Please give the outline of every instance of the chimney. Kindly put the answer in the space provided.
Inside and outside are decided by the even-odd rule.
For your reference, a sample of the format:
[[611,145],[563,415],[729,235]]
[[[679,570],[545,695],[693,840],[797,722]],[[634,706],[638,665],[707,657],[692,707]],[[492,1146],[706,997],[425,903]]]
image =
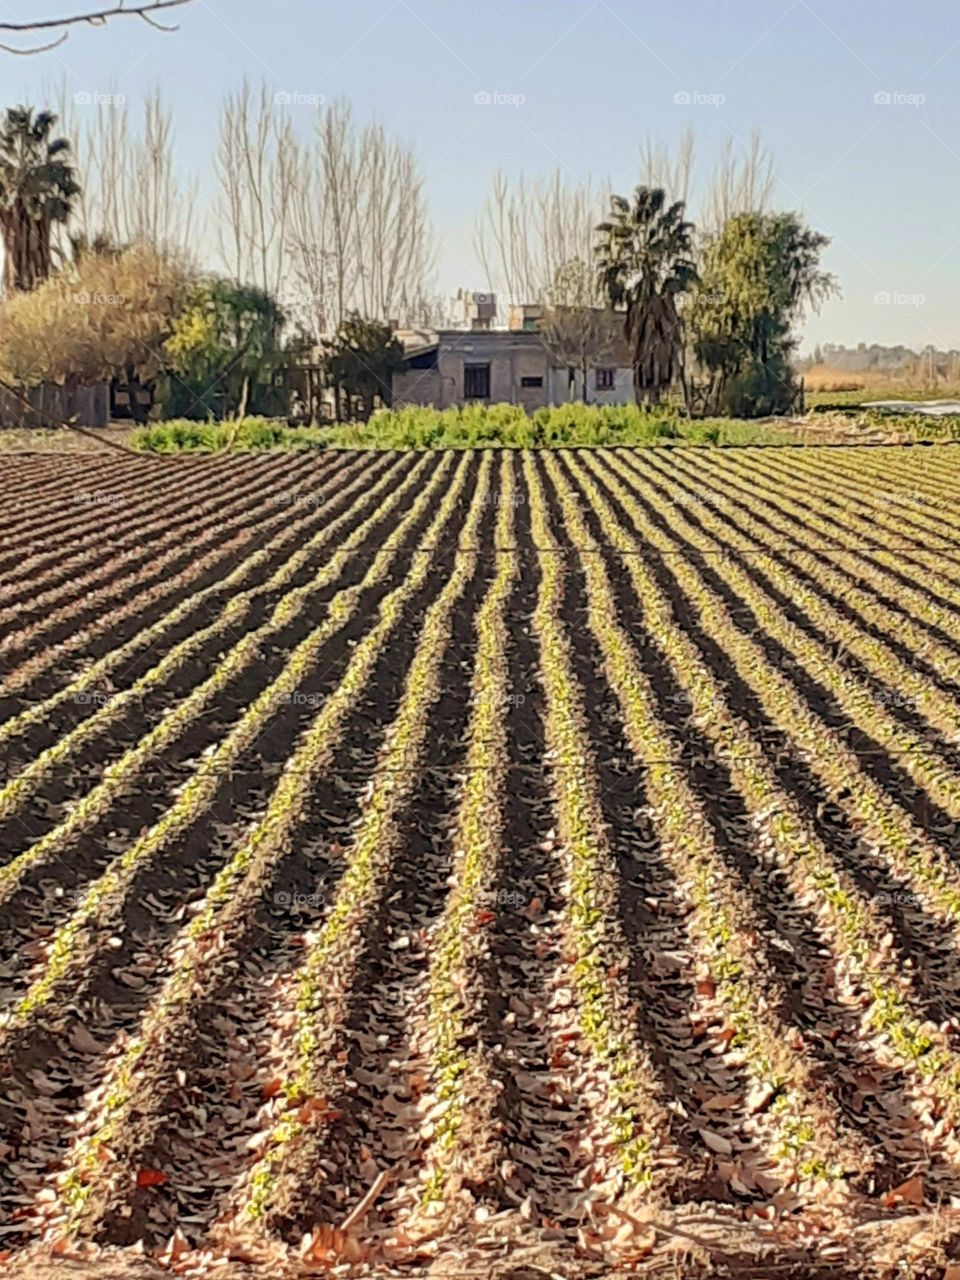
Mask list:
[[492,329],[496,314],[496,296],[491,293],[473,292],[467,300],[467,320],[472,331],[484,331]]

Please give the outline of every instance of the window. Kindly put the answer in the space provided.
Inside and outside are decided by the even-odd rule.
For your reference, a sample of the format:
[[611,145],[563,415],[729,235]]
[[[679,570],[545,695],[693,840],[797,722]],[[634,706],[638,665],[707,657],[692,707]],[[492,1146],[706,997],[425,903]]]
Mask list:
[[490,399],[490,364],[466,364],[464,368],[464,399]]
[[615,387],[616,371],[614,368],[597,368],[595,372],[595,386],[597,390],[610,390]]
[[543,376],[521,376],[521,388],[542,388],[543,384]]

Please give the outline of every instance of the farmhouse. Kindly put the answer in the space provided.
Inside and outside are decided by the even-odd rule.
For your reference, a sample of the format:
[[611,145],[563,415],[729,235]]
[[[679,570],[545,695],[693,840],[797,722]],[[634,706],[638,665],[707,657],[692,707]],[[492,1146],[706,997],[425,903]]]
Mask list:
[[506,327],[495,327],[496,303],[492,295],[474,294],[468,305],[468,327],[435,330],[404,330],[397,334],[404,347],[405,359],[402,369],[392,376],[393,405],[431,405],[441,409],[473,402],[519,404],[529,411],[548,405],[582,401],[599,404],[624,404],[633,401],[632,375],[621,315],[597,308],[559,309],[547,320],[541,307],[530,305],[510,306]]

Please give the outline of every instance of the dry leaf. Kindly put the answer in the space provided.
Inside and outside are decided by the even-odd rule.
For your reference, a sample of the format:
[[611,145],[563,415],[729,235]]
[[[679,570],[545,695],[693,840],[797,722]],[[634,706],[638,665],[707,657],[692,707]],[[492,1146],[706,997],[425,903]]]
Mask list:
[[892,1207],[897,1203],[903,1203],[921,1207],[924,1203],[925,1195],[922,1178],[916,1174],[888,1192],[884,1198],[884,1202],[887,1207]]

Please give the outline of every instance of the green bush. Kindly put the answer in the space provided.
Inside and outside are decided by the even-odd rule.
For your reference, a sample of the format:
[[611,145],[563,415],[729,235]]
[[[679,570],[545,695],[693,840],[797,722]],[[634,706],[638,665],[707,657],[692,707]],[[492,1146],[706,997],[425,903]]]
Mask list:
[[503,404],[475,404],[445,410],[416,406],[380,411],[364,424],[323,428],[288,428],[283,421],[251,418],[238,423],[200,423],[176,419],[135,433],[134,442],[136,448],[159,453],[341,448],[362,449],[414,449],[503,447],[520,448],[642,446],[682,442],[706,445],[788,443],[797,440],[797,434],[767,426],[744,423],[686,420],[669,406],[647,411],[634,406],[593,406],[580,403],[540,408],[530,415],[517,405]]
[[328,432],[318,428],[290,428],[281,421],[258,418],[247,418],[238,423],[204,423],[184,419],[169,421],[134,433],[133,447],[142,451],[167,454],[185,452],[251,451],[324,449],[327,445]]

